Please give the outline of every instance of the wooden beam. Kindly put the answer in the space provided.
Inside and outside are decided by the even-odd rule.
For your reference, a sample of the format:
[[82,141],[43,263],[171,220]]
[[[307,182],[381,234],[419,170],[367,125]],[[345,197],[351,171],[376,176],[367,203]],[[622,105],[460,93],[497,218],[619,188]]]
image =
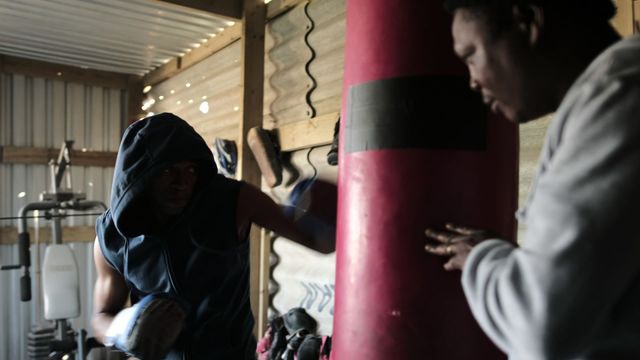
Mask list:
[[265,17],[266,11],[263,0],[245,0],[244,27],[243,25],[241,58],[242,64],[243,104],[242,108],[241,121],[239,128],[239,178],[259,187],[261,183],[261,175],[257,163],[250,150],[246,141],[246,136],[250,128],[262,125],[263,116],[262,111],[263,107],[264,49]]
[[5,55],[0,55],[0,72],[20,74],[25,75],[69,82],[82,83],[89,85],[120,89],[127,89],[129,79],[129,75],[119,73],[89,69],[84,69],[77,67],[11,56]]
[[634,34],[636,34],[640,33],[640,0],[634,0],[633,5],[633,16],[634,30]]
[[[60,150],[56,148],[36,148],[24,147],[0,146],[0,163],[29,164],[48,164],[51,159],[57,159]],[[72,150],[70,155],[73,166],[79,166],[113,167],[115,163],[117,152]]]
[[144,87],[142,78],[131,78],[128,85],[127,94],[127,117],[126,119],[127,123],[125,127],[139,119],[145,116],[146,114],[142,109],[142,103],[144,98],[143,89]]
[[[189,53],[180,58],[175,58],[144,76],[143,81],[144,86],[150,85],[153,86],[172,77],[230,45],[239,40],[242,35],[242,24],[236,23],[226,29],[215,37],[210,40],[199,48],[194,49]],[[273,19],[306,0],[274,0],[267,5],[267,19]]]
[[614,0],[617,8],[616,16],[612,20],[612,24],[620,34],[624,37],[631,36],[634,32],[634,0]]
[[217,15],[234,19],[241,19],[242,15],[242,0],[159,0],[159,1],[193,9],[209,12]]
[[333,133],[335,124],[339,117],[339,113],[335,112],[310,119],[283,125],[277,129],[280,146],[281,151],[294,151],[315,146],[331,144],[333,140]]
[[[238,178],[259,188],[261,184],[261,175],[257,162],[250,149],[246,140],[248,131],[253,127],[262,126],[263,114],[264,67],[265,45],[266,7],[263,0],[244,0],[241,57],[243,93],[242,119],[239,125],[238,144]],[[252,270],[250,276],[250,294],[252,311],[256,319],[254,334],[257,338],[261,338],[265,330],[268,305],[264,300],[268,301],[268,294],[264,292],[265,287],[264,280],[269,278],[262,272],[264,261],[268,261],[268,253],[265,254],[265,239],[263,232],[254,225],[250,234],[250,266]]]
[[[63,243],[78,242],[93,242],[96,235],[94,226],[76,226],[72,227],[63,227],[62,237]],[[17,244],[17,227],[0,227],[0,245]],[[43,225],[39,230],[39,242],[44,243],[49,243],[52,241],[51,228],[46,221],[42,221]],[[28,230],[29,231],[32,244],[34,243],[35,229],[30,227]]]

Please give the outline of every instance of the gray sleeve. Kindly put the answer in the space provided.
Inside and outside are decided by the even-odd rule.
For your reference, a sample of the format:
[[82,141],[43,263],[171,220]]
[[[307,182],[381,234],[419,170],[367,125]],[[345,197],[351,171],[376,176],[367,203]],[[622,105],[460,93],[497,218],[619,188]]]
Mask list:
[[640,272],[640,246],[636,224],[640,223],[640,212],[636,209],[640,201],[640,87],[636,78],[632,81],[619,80],[583,86],[569,114],[557,114],[568,119],[562,130],[562,140],[539,179],[527,212],[527,231],[519,249],[503,241],[493,240],[481,244],[472,251],[465,266],[462,279],[464,291],[475,317],[488,335],[500,348],[516,358],[573,358],[611,331],[613,311]]

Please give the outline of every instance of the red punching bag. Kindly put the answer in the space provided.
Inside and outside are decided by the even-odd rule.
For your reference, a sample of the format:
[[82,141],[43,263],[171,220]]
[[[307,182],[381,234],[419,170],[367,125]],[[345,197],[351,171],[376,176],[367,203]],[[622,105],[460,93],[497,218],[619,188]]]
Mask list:
[[453,53],[450,31],[451,19],[438,0],[347,0],[347,31],[340,155],[336,285],[332,356],[333,360],[482,359],[501,359],[506,358],[482,332],[471,314],[461,289],[459,272],[447,273],[442,268],[444,260],[423,252],[425,227],[437,228],[451,222],[494,231],[508,239],[514,239],[517,198],[517,162],[518,156],[517,127],[503,119],[490,116],[479,95],[469,91],[467,71]]

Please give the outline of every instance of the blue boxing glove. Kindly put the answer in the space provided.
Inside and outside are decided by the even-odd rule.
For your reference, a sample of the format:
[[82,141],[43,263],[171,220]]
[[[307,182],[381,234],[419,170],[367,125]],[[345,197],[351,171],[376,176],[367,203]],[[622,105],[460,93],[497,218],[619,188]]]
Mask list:
[[337,205],[337,189],[336,185],[320,179],[314,178],[308,178],[300,181],[292,190],[283,209],[285,216],[292,220],[300,230],[314,242],[316,250],[326,253],[335,251],[336,225]]
[[182,307],[175,301],[164,295],[158,294],[152,294],[143,298],[136,304],[119,312],[108,329],[105,336],[105,345],[115,347],[142,360],[151,359],[162,359],[173,345],[184,326],[186,314]]

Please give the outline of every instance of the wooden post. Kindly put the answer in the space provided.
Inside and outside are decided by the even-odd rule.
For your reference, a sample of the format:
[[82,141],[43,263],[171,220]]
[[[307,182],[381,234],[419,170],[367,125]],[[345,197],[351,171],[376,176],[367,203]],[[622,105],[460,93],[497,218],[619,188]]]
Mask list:
[[128,81],[127,98],[127,113],[126,124],[123,124],[123,130],[127,128],[127,126],[136,121],[140,118],[146,115],[141,109],[143,98],[143,81],[141,77],[134,76],[130,76]]
[[624,37],[631,36],[634,32],[634,0],[615,0],[614,2],[617,8],[617,12],[616,16],[612,20],[612,24],[620,34]]
[[277,127],[280,146],[280,150],[284,152],[288,152],[312,147],[331,144],[333,140],[333,133],[335,125],[339,118],[339,113],[336,112],[318,116],[313,118],[294,122]]
[[[246,139],[249,129],[256,126],[262,126],[263,116],[263,89],[265,45],[264,41],[266,17],[266,7],[263,0],[244,0],[242,38],[242,72],[243,94],[242,119],[239,128],[239,178],[252,185],[260,187],[261,181],[261,174],[255,158],[249,148]],[[254,331],[255,336],[259,339],[265,330],[268,305],[268,264],[266,275],[264,270],[269,258],[269,241],[265,240],[264,232],[254,225],[250,236],[251,252],[250,256],[251,268],[250,291],[252,310],[256,320]]]
[[634,0],[633,5],[633,18],[634,30],[634,34],[640,33],[640,0]]

